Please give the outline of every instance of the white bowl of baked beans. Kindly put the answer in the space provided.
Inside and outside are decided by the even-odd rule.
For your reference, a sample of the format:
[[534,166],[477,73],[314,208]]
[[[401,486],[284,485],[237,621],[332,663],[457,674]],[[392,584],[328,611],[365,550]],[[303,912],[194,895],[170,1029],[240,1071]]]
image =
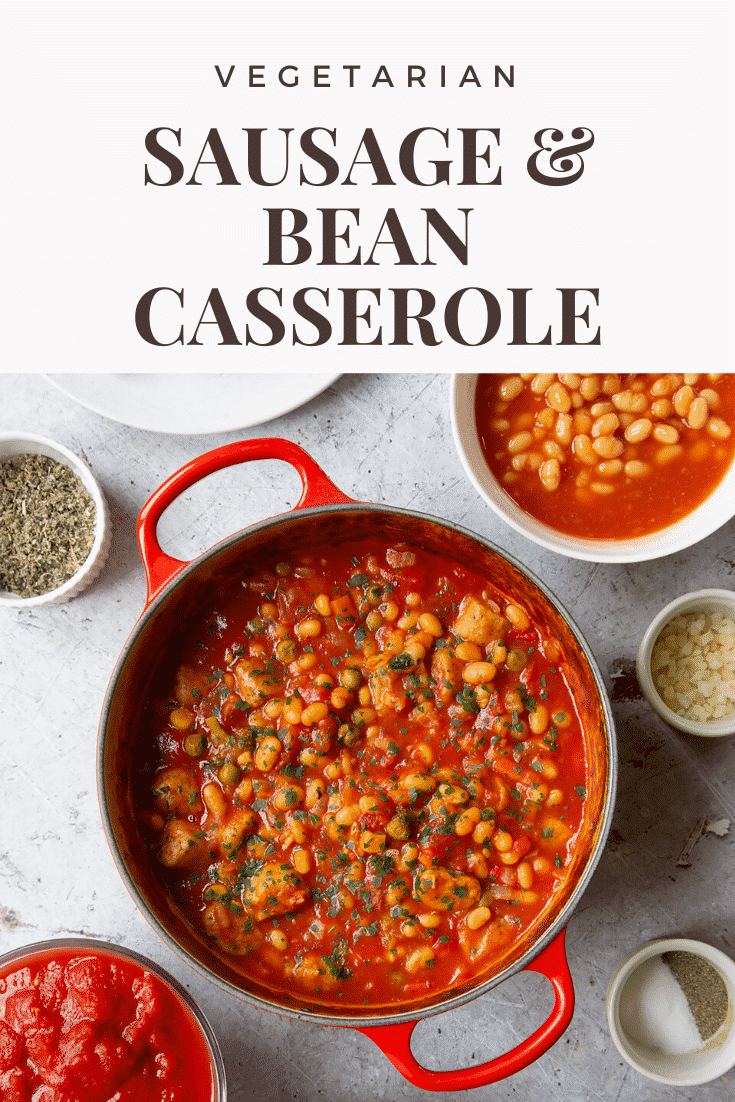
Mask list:
[[657,558],[682,550],[705,538],[735,515],[735,374],[570,374],[531,373],[525,374],[456,374],[451,383],[452,422],[455,444],[467,476],[488,505],[516,531],[546,548],[569,557],[598,562],[634,562]]
[[636,659],[637,675],[642,691],[653,708],[670,725],[689,734],[705,737],[720,737],[735,734],[735,592],[717,589],[706,589],[685,594],[668,604],[653,620],[642,639]]

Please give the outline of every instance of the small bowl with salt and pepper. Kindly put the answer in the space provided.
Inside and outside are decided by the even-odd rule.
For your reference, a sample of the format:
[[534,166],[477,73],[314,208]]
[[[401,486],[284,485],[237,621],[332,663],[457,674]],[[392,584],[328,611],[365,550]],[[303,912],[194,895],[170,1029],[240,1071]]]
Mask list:
[[735,734],[735,592],[719,589],[705,589],[682,595],[670,603],[655,617],[641,640],[636,662],[637,675],[642,690],[651,705],[666,722],[684,732],[703,737],[719,737]]
[[0,433],[0,608],[28,608],[63,602],[77,595],[96,578],[104,566],[110,548],[110,526],[108,509],[102,491],[86,463],[61,444],[37,434],[13,431]]
[[643,1075],[660,1083],[676,1086],[700,1085],[717,1078],[735,1066],[735,963],[721,951],[705,943],[685,938],[671,938],[655,942],[638,951],[621,966],[612,980],[607,1001],[608,1024],[615,1045],[629,1064]]

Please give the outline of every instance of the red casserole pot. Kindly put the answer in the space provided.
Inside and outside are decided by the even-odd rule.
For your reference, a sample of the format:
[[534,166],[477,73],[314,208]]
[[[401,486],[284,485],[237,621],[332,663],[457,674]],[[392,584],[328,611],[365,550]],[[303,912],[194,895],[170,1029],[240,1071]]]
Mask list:
[[[604,847],[614,805],[616,758],[614,727],[600,672],[580,632],[546,587],[491,544],[457,526],[420,513],[354,501],[341,493],[304,451],[289,440],[263,439],[232,443],[197,458],[170,477],[149,499],[138,518],[138,537],[148,585],[147,604],[120,657],[110,683],[101,720],[98,748],[98,791],[105,829],[116,865],[137,905],[162,938],[196,970],[229,993],[264,1009],[314,1023],[358,1029],[374,1041],[404,1077],[421,1089],[446,1091],[480,1086],[509,1076],[533,1062],[558,1040],[573,1018],[574,991],[564,949],[565,924],[588,883]],[[579,710],[586,739],[588,811],[566,884],[551,906],[495,967],[452,990],[411,1001],[386,1014],[384,1008],[357,1018],[319,1005],[310,1010],[302,996],[292,1000],[245,979],[201,940],[173,907],[154,870],[136,822],[132,798],[131,774],[139,708],[161,655],[180,632],[182,623],[197,609],[209,607],[220,588],[252,562],[284,557],[285,549],[375,536],[404,542],[457,559],[515,595],[536,621],[541,620],[561,644],[569,665],[569,684]],[[213,471],[253,459],[281,459],[293,465],[302,479],[303,494],[293,511],[261,522],[224,540],[194,562],[186,563],[166,555],[157,543],[156,528],[163,511],[185,490]],[[410,1036],[419,1019],[453,1009],[481,995],[522,969],[539,972],[553,984],[555,1007],[543,1025],[509,1053],[472,1068],[440,1072],[424,1069],[411,1054]]]

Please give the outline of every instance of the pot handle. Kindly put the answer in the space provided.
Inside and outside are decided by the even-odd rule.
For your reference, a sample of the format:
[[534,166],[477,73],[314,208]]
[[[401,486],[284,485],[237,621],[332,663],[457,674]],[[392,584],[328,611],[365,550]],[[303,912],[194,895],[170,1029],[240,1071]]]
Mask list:
[[530,1036],[509,1052],[488,1062],[473,1067],[449,1071],[431,1071],[420,1065],[410,1051],[410,1037],[418,1021],[358,1029],[376,1044],[404,1078],[422,1090],[437,1091],[461,1090],[482,1086],[505,1078],[523,1069],[542,1055],[559,1039],[571,1021],[574,1009],[574,989],[566,957],[564,943],[566,927],[554,939],[525,969],[539,972],[551,982],[555,995],[555,1005],[547,1021]]
[[239,441],[222,446],[194,459],[172,475],[151,495],[141,510],[137,525],[138,542],[147,580],[147,605],[153,600],[167,583],[189,564],[168,555],[159,546],[156,532],[158,523],[164,511],[182,493],[206,476],[219,470],[239,463],[264,459],[277,459],[290,463],[297,471],[301,479],[303,490],[295,509],[332,504],[352,503],[354,499],[347,497],[336,487],[317,464],[301,447],[289,440],[277,438],[262,438]]

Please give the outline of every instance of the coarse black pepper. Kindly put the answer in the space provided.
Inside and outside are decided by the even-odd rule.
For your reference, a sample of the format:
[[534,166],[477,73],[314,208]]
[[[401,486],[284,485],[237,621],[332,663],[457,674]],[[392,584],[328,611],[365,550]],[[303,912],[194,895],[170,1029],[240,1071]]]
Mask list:
[[685,995],[701,1037],[704,1042],[714,1035],[726,1019],[729,1000],[726,985],[719,973],[706,959],[687,951],[676,950],[662,954],[662,958],[674,975]]
[[41,595],[60,587],[80,569],[92,549],[95,535],[96,509],[94,502],[78,476],[71,468],[44,455],[22,454],[0,463],[0,587],[10,593],[25,598]]

